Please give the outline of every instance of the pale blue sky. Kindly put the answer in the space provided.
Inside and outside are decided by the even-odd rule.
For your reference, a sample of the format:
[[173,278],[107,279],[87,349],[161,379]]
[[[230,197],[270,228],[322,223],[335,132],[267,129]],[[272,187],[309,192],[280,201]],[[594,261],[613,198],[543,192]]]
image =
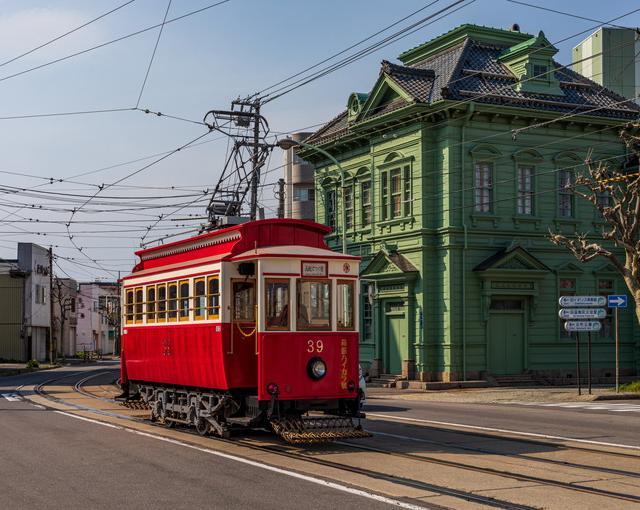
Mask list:
[[[340,50],[429,3],[425,1],[340,0],[310,1],[270,0],[234,0],[165,27],[140,106],[197,120],[210,108],[227,109],[232,98],[257,91]],[[7,80],[6,76],[162,21],[167,4],[165,0],[137,0],[116,13],[44,49],[0,68],[0,117],[32,114],[134,106],[157,35],[157,29],[66,61]],[[0,171],[62,178],[175,148],[203,132],[200,126],[133,112],[96,115],[0,121],[1,156]],[[498,0],[479,0],[459,11],[359,61],[267,105],[263,111],[274,131],[287,131],[328,120],[344,108],[350,91],[368,91],[377,77],[381,59],[394,60],[399,53],[466,22],[506,28],[516,21],[526,33],[543,30],[552,43],[597,24]],[[0,0],[0,63],[121,4],[125,1],[56,1]],[[142,186],[214,186],[223,162],[227,142],[219,140],[176,155],[123,183]],[[105,267],[129,271],[133,260],[132,253],[139,243],[140,232],[102,232],[110,229],[139,228],[153,220],[146,216],[132,227],[73,225],[74,241]],[[0,200],[0,218],[6,221],[0,229],[0,257],[14,258],[16,240],[59,245],[55,252],[88,264],[66,238],[64,225],[6,224],[10,203],[40,204],[43,200],[13,193]],[[533,0],[529,2],[601,20],[610,19],[640,6],[636,0],[620,0],[616,2]],[[78,178],[78,182],[98,184],[113,182],[146,162],[142,162]],[[172,0],[169,19],[213,2],[204,0]],[[78,184],[63,183],[42,186],[37,190],[87,194],[97,189]],[[62,268],[81,279],[110,274],[60,261]],[[0,174],[4,185],[29,187],[43,183],[38,179]],[[24,210],[18,212],[26,218],[66,220],[70,214]],[[170,191],[110,189],[104,195],[169,195]],[[79,214],[74,219],[95,220],[136,219],[131,214]],[[559,44],[558,61],[569,64],[571,49],[585,34]],[[640,26],[638,12],[617,22],[629,26]],[[269,207],[274,206],[272,187],[264,187],[264,202]],[[453,0],[441,0],[414,19],[448,5]],[[31,232],[57,232],[47,237],[18,232],[19,227]],[[279,166],[282,154],[275,151],[270,166]],[[279,169],[267,176],[268,183],[278,179]]]

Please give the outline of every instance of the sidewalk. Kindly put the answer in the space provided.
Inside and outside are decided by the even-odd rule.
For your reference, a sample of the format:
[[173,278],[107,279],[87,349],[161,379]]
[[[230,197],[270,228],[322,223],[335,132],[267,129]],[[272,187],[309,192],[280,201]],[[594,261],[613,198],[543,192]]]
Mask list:
[[587,390],[583,387],[582,396],[578,396],[576,387],[550,387],[544,387],[518,388],[508,387],[498,388],[460,389],[429,391],[403,390],[380,388],[367,388],[367,401],[379,399],[408,400],[431,402],[469,403],[535,402],[560,402],[583,401],[640,399],[640,393],[624,393],[616,394],[614,389],[610,387],[593,387],[591,396],[587,394]]
[[59,367],[61,365],[53,364],[41,363],[38,368],[30,368],[26,367],[26,363],[0,363],[0,377],[5,376],[10,376],[50,369]]

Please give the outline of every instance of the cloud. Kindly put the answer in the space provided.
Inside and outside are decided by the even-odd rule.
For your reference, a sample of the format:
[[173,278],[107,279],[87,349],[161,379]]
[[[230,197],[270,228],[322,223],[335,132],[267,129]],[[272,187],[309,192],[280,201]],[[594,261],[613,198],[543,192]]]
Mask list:
[[[0,61],[5,61],[44,43],[92,19],[94,15],[73,10],[67,10],[48,8],[33,8],[0,15]],[[98,43],[104,40],[105,32],[97,22],[70,35],[46,47],[16,61],[16,64],[33,63],[63,55]]]

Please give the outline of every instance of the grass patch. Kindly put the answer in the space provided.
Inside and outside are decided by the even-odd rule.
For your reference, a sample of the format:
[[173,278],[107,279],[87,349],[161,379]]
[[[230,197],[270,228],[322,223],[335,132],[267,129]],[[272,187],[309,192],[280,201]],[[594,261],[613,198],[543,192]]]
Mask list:
[[635,381],[621,385],[620,386],[620,391],[623,392],[636,392],[640,393],[640,381]]

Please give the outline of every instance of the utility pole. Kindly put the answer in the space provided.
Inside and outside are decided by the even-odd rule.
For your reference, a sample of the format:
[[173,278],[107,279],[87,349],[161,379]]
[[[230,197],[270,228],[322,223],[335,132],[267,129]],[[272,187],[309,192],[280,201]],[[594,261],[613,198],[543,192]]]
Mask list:
[[281,177],[278,181],[278,190],[276,193],[276,197],[278,200],[278,205],[277,214],[278,218],[285,218],[285,179]]
[[54,362],[54,353],[55,351],[53,333],[54,307],[53,296],[53,254],[52,247],[51,245],[48,252],[49,258],[49,304],[50,314],[49,335],[49,339],[50,363],[53,364]]
[[257,217],[258,189],[258,186],[260,174],[259,153],[260,131],[260,103],[256,102],[254,106],[254,119],[253,142],[252,168],[251,185],[250,210],[250,218],[253,222]]

